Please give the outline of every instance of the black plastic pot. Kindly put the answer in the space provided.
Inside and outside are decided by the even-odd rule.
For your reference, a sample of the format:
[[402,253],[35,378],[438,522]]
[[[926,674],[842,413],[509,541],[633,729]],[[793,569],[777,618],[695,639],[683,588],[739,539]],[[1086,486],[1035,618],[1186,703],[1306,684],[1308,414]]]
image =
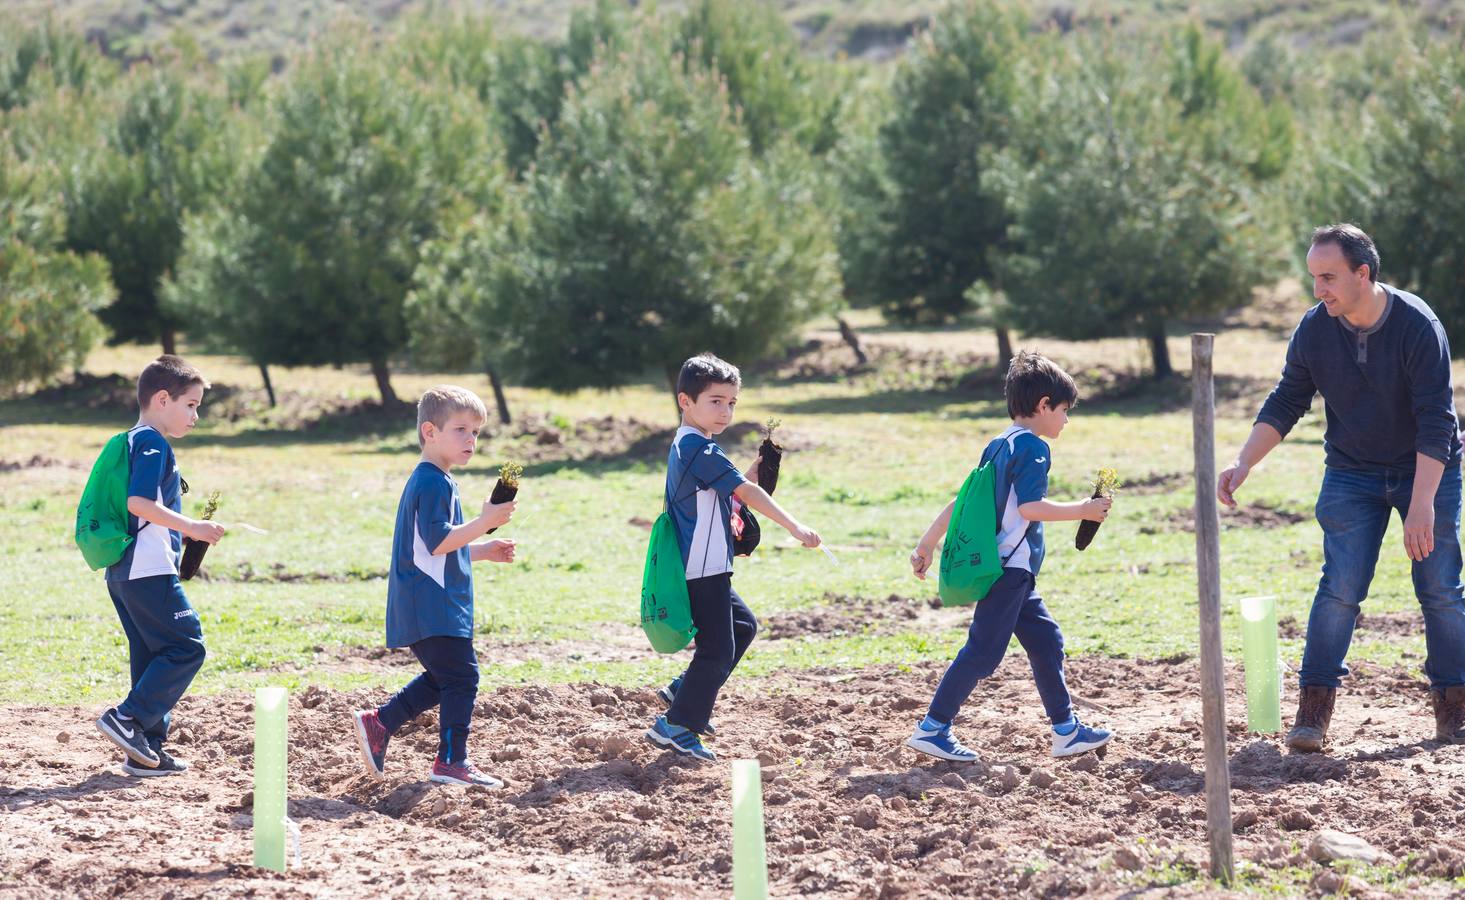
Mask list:
[[179,571],[179,579],[185,581],[189,580],[197,574],[206,553],[210,546],[207,542],[200,541],[185,537],[183,541],[184,546]]
[[[518,489],[517,485],[513,486],[508,485],[500,478],[496,483],[490,495],[490,503],[496,505],[506,503],[516,498]],[[491,528],[485,534],[493,534],[498,528]]]
[[759,486],[772,496],[777,485],[781,464],[783,448],[768,437],[763,440],[758,449],[759,459],[757,472]]
[[[1101,522],[1086,519],[1081,521],[1075,537],[1075,548],[1080,551],[1086,550],[1098,532]],[[1097,489],[1090,499],[1097,499],[1104,495]]]

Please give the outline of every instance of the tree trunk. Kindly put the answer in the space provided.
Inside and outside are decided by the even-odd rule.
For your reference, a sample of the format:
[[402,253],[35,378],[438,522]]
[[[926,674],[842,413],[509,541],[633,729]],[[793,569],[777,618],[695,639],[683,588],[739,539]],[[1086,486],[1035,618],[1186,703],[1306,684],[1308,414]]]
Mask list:
[[501,424],[507,425],[511,424],[511,416],[502,381],[496,367],[491,364],[485,364],[486,372],[491,384],[495,399]]
[[164,326],[161,333],[162,352],[166,355],[176,355],[176,332],[174,328],[170,326]]
[[676,418],[679,424],[682,418],[682,413],[678,399],[677,384],[680,372],[680,364],[667,365],[665,370],[669,385],[675,411]]
[[857,366],[864,366],[868,364],[868,357],[862,348],[858,335],[842,316],[836,318],[841,336],[854,352]]
[[275,408],[277,404],[277,400],[268,369],[265,364],[261,363],[258,366],[268,398],[270,408]]
[[1012,346],[1011,332],[1005,327],[997,327],[996,332],[998,347],[998,371],[1005,372],[1009,368],[1014,354]]
[[400,401],[395,393],[390,382],[390,374],[385,358],[373,358],[370,363],[372,372],[378,387],[383,407],[390,407],[398,405]]
[[1171,376],[1174,372],[1166,339],[1165,327],[1163,320],[1151,324],[1148,330],[1147,339],[1151,352],[1155,379],[1163,379]]

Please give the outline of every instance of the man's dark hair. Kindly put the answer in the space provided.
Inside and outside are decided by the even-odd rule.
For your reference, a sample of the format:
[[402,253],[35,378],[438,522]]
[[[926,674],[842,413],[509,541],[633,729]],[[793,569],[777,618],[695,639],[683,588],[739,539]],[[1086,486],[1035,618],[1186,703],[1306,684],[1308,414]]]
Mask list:
[[1021,351],[1012,358],[1005,380],[1004,389],[1010,416],[1016,418],[1034,415],[1042,398],[1047,397],[1052,408],[1065,403],[1071,408],[1079,399],[1076,383],[1060,366],[1042,355],[1027,351]]
[[211,386],[197,368],[174,355],[163,355],[148,364],[139,376],[137,387],[139,409],[146,409],[154,395],[160,390],[166,390],[171,398],[177,398],[195,384],[207,389]]
[[703,391],[712,384],[729,384],[741,387],[741,377],[738,368],[709,352],[705,352],[686,360],[682,365],[678,376],[676,389],[678,394],[685,393],[695,402]]
[[1378,252],[1372,238],[1359,227],[1349,223],[1341,223],[1319,227],[1312,233],[1311,246],[1330,243],[1338,246],[1353,271],[1363,265],[1369,265],[1369,277],[1371,282],[1377,282],[1380,260]]

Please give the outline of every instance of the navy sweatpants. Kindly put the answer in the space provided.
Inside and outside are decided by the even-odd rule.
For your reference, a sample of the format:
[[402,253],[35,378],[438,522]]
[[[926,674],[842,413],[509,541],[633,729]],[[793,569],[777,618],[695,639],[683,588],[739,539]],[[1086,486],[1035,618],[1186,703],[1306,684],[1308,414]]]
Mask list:
[[1003,659],[1010,640],[1014,635],[1027,653],[1037,689],[1047,714],[1054,724],[1066,722],[1072,717],[1071,699],[1064,678],[1064,641],[1060,630],[1035,589],[1033,574],[1021,568],[1005,568],[985,598],[976,604],[967,640],[943,676],[931,703],[928,714],[934,720],[950,725],[979,680],[991,675]]
[[171,721],[171,711],[202,666],[206,653],[198,616],[187,599],[177,576],[169,574],[124,581],[108,581],[107,586],[129,644],[131,691],[117,708],[119,715],[137,720],[154,751],[166,740]]
[[461,763],[467,759],[466,748],[479,679],[477,658],[470,638],[433,636],[411,644],[410,648],[424,668],[423,672],[377,710],[380,720],[389,733],[394,733],[406,723],[431,708],[439,706],[440,742],[437,757],[447,763]]
[[758,623],[750,609],[731,587],[731,572],[687,581],[692,619],[696,630],[694,655],[666,717],[668,722],[700,732],[705,731],[718,693],[757,634]]

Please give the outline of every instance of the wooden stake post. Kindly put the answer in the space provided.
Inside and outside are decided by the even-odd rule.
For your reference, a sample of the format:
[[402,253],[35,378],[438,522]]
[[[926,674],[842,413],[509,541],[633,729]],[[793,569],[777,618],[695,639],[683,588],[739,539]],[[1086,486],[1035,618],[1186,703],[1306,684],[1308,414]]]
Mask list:
[[1213,334],[1192,333],[1193,430],[1196,500],[1195,508],[1201,680],[1206,771],[1205,786],[1211,875],[1229,885],[1234,877],[1225,710],[1225,692],[1220,618],[1220,557],[1214,429]]

